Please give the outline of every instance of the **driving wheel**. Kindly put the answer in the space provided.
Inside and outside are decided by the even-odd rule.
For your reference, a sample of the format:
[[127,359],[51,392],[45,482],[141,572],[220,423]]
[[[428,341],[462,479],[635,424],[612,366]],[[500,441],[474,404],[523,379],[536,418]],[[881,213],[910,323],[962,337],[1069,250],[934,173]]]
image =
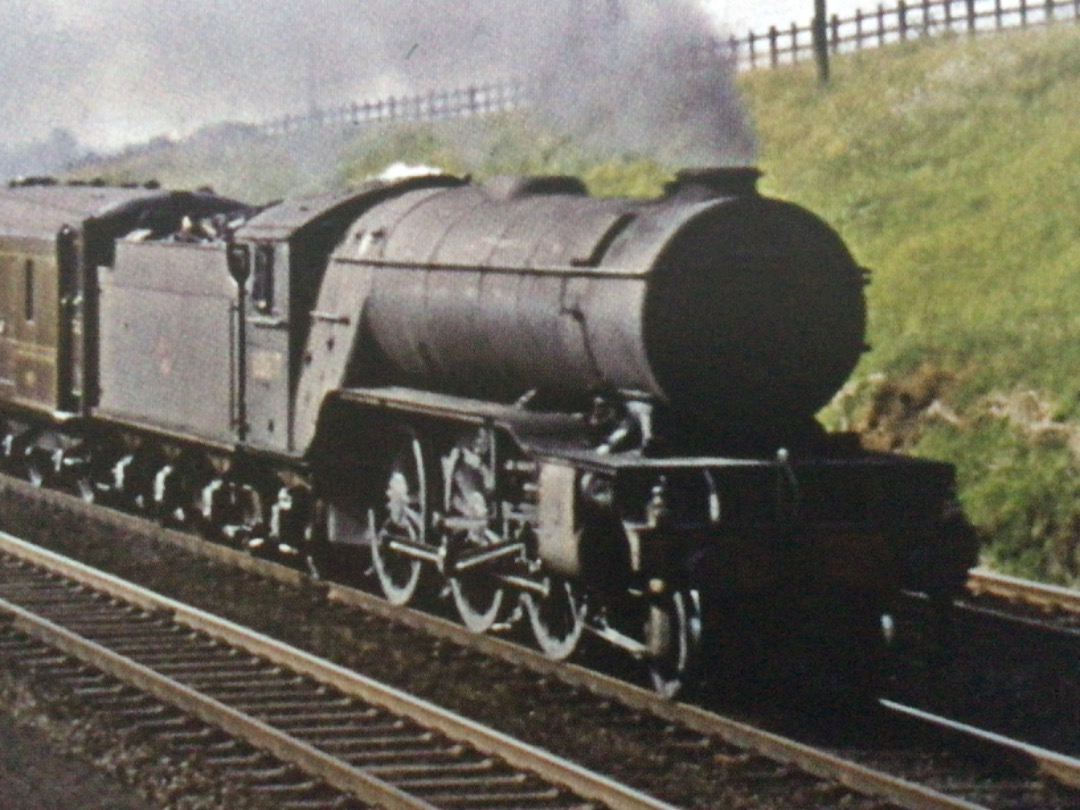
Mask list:
[[372,537],[372,557],[378,581],[387,600],[394,605],[406,605],[415,599],[421,579],[422,562],[404,550],[409,546],[420,546],[426,542],[429,524],[427,489],[428,485],[423,450],[419,438],[410,434],[403,437],[391,461],[387,475],[383,501],[379,509],[369,511],[369,527]]

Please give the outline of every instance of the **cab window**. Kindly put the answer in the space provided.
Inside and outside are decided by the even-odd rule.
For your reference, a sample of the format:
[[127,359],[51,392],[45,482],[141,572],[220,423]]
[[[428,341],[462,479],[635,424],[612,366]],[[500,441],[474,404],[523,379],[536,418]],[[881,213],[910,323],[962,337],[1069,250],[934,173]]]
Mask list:
[[255,250],[253,276],[252,297],[255,307],[259,312],[266,313],[272,311],[274,302],[274,245],[257,245]]

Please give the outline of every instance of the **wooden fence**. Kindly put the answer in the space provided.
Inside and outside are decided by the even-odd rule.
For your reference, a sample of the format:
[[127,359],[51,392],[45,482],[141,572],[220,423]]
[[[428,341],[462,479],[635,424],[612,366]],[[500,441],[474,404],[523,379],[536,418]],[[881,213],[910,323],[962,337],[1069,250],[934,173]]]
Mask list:
[[[976,34],[1080,19],[1080,0],[899,0],[895,7],[878,6],[876,11],[866,13],[860,10],[847,19],[832,15],[824,29],[827,47],[832,53],[845,53],[946,33]],[[277,135],[326,126],[352,126],[395,121],[432,121],[520,109],[528,105],[528,84],[518,80],[459,89],[351,103],[340,107],[286,116],[257,125],[264,134]],[[743,37],[709,41],[698,52],[688,54],[687,66],[715,64],[716,58],[729,60],[739,70],[773,68],[815,58],[814,22],[801,26],[795,23],[784,29],[773,27],[765,34],[750,33]]]
[[[1005,29],[1042,25],[1062,20],[1080,20],[1080,0],[998,0],[901,0],[890,9],[880,5],[872,12],[857,11],[853,16],[844,18],[834,15],[827,21],[826,34],[829,51],[833,53],[850,52],[918,38],[953,32],[971,35]],[[732,37],[725,43],[716,43],[713,47],[724,50],[740,69],[754,69],[796,63],[814,58],[814,26],[811,22],[801,26],[795,23],[784,29],[773,27],[764,35],[752,32],[743,37]]]
[[305,115],[287,116],[264,123],[260,128],[267,134],[274,135],[325,126],[346,126],[395,121],[435,121],[451,118],[509,111],[524,106],[527,102],[525,85],[521,83],[505,82],[448,91],[433,91],[423,94],[386,98],[373,101],[355,102],[335,108],[314,111]]

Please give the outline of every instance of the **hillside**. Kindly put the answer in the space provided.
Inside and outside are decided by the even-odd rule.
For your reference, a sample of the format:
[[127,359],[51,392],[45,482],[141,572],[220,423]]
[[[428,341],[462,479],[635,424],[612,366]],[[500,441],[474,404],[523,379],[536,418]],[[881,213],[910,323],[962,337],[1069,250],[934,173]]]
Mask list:
[[936,40],[838,59],[831,87],[821,90],[809,69],[748,75],[743,89],[758,126],[767,191],[800,201],[832,222],[849,242],[858,260],[872,269],[870,351],[827,418],[862,428],[871,443],[951,459],[959,465],[965,507],[989,539],[986,559],[1004,570],[1075,584],[1080,578],[1080,211],[1080,27],[1064,26],[1045,31],[1016,32],[974,40]]
[[[837,226],[860,262],[875,271],[869,291],[872,347],[824,420],[862,431],[869,445],[953,460],[959,468],[964,506],[987,538],[985,560],[1002,570],[1064,583],[1080,584],[1080,345],[1080,165],[1080,27],[1064,25],[1047,30],[918,42],[837,58],[829,87],[819,87],[811,66],[745,74],[740,85],[758,131],[763,191],[804,204]],[[510,172],[564,172],[582,175],[598,193],[654,193],[672,170],[646,157],[591,155],[520,114],[491,119],[402,126],[366,132],[264,138],[237,124],[213,128],[183,144],[158,143],[79,171],[83,178],[104,172],[110,179],[142,181],[153,176],[167,185],[210,185],[256,203],[288,193],[348,185],[398,160],[433,163],[445,169],[482,176]]]

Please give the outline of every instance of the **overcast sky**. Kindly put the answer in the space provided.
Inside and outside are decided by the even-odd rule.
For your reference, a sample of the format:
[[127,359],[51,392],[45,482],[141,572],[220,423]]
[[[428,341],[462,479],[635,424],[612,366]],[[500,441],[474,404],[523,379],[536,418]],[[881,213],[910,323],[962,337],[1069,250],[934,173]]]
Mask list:
[[[716,20],[736,34],[745,33],[748,29],[762,34],[774,25],[780,28],[788,27],[792,21],[803,25],[809,22],[814,12],[814,0],[768,0],[752,3],[741,0],[701,0]],[[878,0],[827,0],[827,12],[829,16],[836,14],[842,17],[852,16],[860,6],[865,12],[877,9]],[[887,2],[888,6],[896,2]]]
[[[456,84],[512,71],[568,35],[566,23],[576,0],[249,0],[184,0],[0,0],[0,143],[18,143],[45,137],[55,128],[66,128],[93,148],[108,148],[158,135],[180,136],[205,123],[225,119],[259,121],[289,112],[303,112],[309,105],[335,106],[351,100],[407,91],[423,83]],[[773,0],[751,4],[737,0],[619,0],[636,9],[637,18],[683,16],[676,33],[708,27],[708,19],[736,34],[810,20],[814,0]],[[829,0],[829,13],[847,14],[860,4],[852,0]],[[584,0],[601,15],[607,0]]]

